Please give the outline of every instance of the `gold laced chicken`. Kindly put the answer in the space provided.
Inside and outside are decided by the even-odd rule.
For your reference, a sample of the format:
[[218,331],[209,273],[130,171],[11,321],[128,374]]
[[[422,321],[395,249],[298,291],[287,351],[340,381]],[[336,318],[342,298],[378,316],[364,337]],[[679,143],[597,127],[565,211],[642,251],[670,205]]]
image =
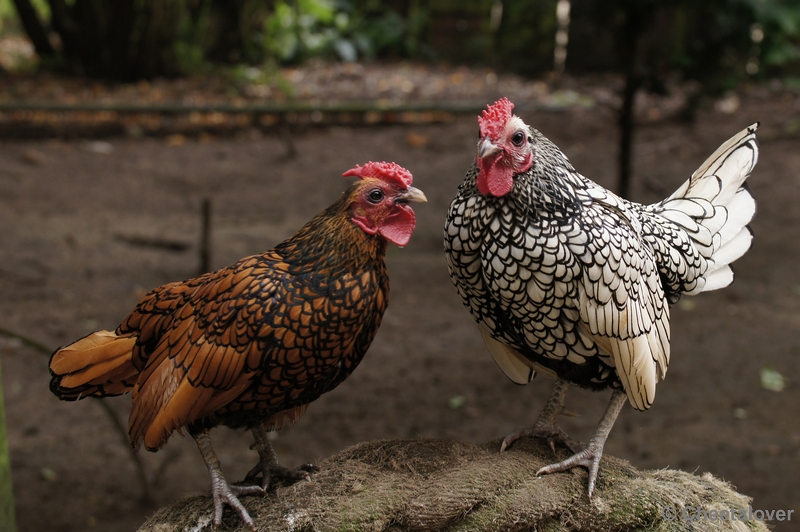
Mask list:
[[[196,441],[211,476],[215,526],[221,524],[223,504],[231,505],[252,530],[256,527],[237,495],[264,492],[274,479],[307,479],[309,467],[292,470],[280,466],[266,432],[279,429],[284,421],[294,423],[320,395],[335,388],[351,374],[366,353],[380,325],[389,298],[389,281],[384,259],[388,243],[406,246],[415,227],[415,215],[409,203],[426,201],[425,195],[412,185],[412,173],[394,163],[369,163],[342,174],[358,177],[338,201],[312,219],[292,237],[267,252],[242,259],[231,266],[184,281],[167,284],[150,291],[115,331],[98,331],[56,351],[50,361],[51,391],[63,401],[132,393],[132,410],[128,423],[131,445],[155,451],[161,448],[173,432],[185,429]],[[219,425],[252,431],[260,462],[247,474],[248,485],[228,485],[211,445],[209,430]]]

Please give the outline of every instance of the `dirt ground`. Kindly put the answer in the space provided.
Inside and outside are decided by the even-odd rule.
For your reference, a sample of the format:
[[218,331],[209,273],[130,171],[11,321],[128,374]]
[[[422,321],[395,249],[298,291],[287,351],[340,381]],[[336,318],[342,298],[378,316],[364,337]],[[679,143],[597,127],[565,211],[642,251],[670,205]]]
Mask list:
[[[532,422],[550,391],[550,382],[539,377],[526,387],[513,385],[494,364],[448,278],[440,238],[446,209],[474,154],[475,118],[463,117],[445,125],[318,129],[295,132],[296,158],[286,158],[287,146],[279,137],[249,132],[234,138],[167,142],[163,139],[107,139],[108,144],[55,140],[0,143],[0,326],[53,348],[98,329],[113,329],[149,288],[197,274],[201,200],[213,200],[213,268],[273,246],[337,198],[347,184],[340,173],[367,160],[393,160],[411,169],[430,202],[416,207],[419,225],[410,244],[387,255],[393,294],[382,328],[364,362],[346,382],[314,403],[300,423],[277,434],[275,446],[285,466],[316,460],[357,442],[383,438],[446,438],[481,444]],[[649,203],[669,194],[725,139],[759,119],[762,155],[750,183],[759,204],[753,249],[736,264],[737,279],[730,288],[684,300],[672,310],[672,359],[666,381],[660,384],[654,406],[643,414],[626,406],[609,438],[605,451],[645,469],[673,468],[723,477],[753,499],[753,509],[795,509],[792,523],[773,523],[777,530],[796,530],[800,505],[800,291],[800,140],[790,134],[800,108],[796,96],[767,93],[745,98],[733,115],[704,109],[694,125],[659,120],[637,130],[634,199]],[[18,341],[0,337],[0,351],[19,531],[132,531],[158,507],[187,494],[210,489],[208,475],[193,440],[175,435],[160,453],[140,453],[152,486],[152,503],[142,503],[142,488],[129,453],[105,413],[93,400],[62,404],[48,390],[47,356]],[[611,187],[616,171],[616,116],[606,108],[522,113],[524,119],[555,141],[583,174]],[[239,480],[256,461],[249,434],[220,428],[211,434],[228,479]],[[589,438],[610,396],[571,389],[566,407],[580,416],[563,418],[562,425],[574,438]],[[788,379],[781,393],[761,388],[759,371],[770,366]],[[108,400],[125,422],[129,397]]]

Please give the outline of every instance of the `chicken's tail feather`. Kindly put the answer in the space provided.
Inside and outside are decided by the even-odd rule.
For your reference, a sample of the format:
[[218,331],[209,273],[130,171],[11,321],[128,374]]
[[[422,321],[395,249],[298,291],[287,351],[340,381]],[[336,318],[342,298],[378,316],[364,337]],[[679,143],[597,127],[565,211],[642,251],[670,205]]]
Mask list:
[[729,265],[744,254],[752,243],[752,232],[748,225],[756,213],[756,202],[745,182],[758,160],[758,145],[755,134],[758,122],[743,130],[720,146],[676,192],[658,204],[651,206],[655,212],[682,227],[690,236],[699,252],[707,259],[708,267],[696,292],[718,289],[729,285],[733,279],[733,271]]
[[52,377],[50,385],[51,391],[62,400],[77,400],[87,396],[100,397],[118,395],[130,391],[139,372],[134,366],[132,360],[132,352],[136,339],[132,336],[119,336],[109,331],[98,331],[55,351],[50,360],[50,370]]

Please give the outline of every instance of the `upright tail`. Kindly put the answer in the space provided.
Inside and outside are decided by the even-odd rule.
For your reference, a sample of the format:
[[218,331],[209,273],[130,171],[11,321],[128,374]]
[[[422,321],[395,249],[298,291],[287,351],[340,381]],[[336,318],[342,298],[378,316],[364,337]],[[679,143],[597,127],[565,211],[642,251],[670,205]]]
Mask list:
[[55,351],[50,360],[50,370],[52,377],[50,385],[51,391],[62,400],[77,400],[88,396],[99,397],[119,395],[131,390],[139,373],[132,363],[132,351],[136,341],[135,336],[119,336],[109,331],[98,331]]
[[692,293],[718,289],[729,285],[733,280],[733,271],[729,265],[744,254],[749,249],[753,236],[748,225],[756,213],[756,202],[745,182],[756,164],[758,157],[758,145],[755,134],[758,122],[743,130],[720,146],[676,192],[662,202],[650,206],[651,210],[679,225],[689,234],[699,252],[707,259],[708,267]]

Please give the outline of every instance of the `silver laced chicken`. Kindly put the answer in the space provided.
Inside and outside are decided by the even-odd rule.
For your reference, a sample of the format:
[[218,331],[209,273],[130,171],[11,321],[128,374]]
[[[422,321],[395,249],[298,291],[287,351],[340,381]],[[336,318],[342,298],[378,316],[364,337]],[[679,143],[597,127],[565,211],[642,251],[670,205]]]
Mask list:
[[[567,443],[575,455],[539,470],[537,476],[583,466],[589,470],[588,495],[593,495],[605,440],[626,401],[638,410],[647,410],[655,399],[657,382],[665,377],[670,359],[669,309],[683,295],[724,288],[734,280],[730,264],[749,250],[753,237],[748,225],[756,211],[756,203],[745,183],[759,157],[755,124],[738,133],[712,154],[676,192],[661,202],[645,206],[621,198],[578,173],[556,145],[512,113],[513,104],[505,98],[488,107],[478,119],[480,130],[476,158],[451,204],[444,229],[444,246],[451,279],[476,322],[494,360],[513,382],[526,385],[538,372],[557,380],[551,396],[532,428],[511,432],[503,441],[501,451],[523,436],[538,436]],[[612,397],[592,439],[585,446],[569,438],[556,424],[569,384],[597,391],[612,388]]]

